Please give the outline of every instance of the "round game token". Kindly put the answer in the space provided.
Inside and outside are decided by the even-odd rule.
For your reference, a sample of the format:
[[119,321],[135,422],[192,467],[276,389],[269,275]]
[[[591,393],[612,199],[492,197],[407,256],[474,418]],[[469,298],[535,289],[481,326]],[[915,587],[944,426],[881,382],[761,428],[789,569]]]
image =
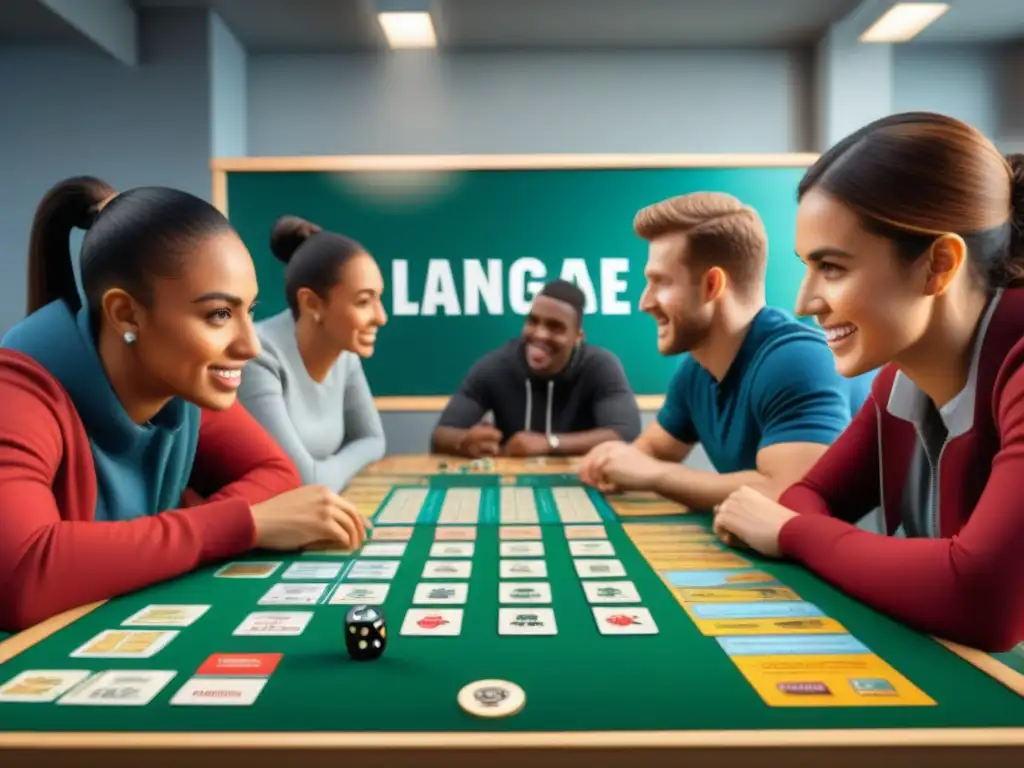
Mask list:
[[472,682],[463,687],[458,694],[458,703],[463,710],[478,717],[507,717],[517,714],[525,704],[526,696],[522,688],[514,683],[502,680],[490,679]]

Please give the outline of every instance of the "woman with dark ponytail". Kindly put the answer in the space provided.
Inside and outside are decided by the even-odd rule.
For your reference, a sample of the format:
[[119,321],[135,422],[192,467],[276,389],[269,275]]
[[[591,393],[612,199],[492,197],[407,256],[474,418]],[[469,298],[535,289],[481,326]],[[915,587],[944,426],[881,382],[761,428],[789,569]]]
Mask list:
[[[356,547],[365,538],[365,527],[353,506],[322,486],[303,487],[293,463],[236,400],[242,367],[260,351],[250,314],[258,289],[250,255],[224,216],[206,202],[171,188],[140,188],[119,194],[100,179],[78,176],[55,185],[40,203],[32,226],[28,271],[28,317],[10,330],[0,345],[0,630],[20,630],[64,610],[129,592],[254,548],[291,549],[322,541]],[[73,227],[87,230],[81,246],[79,289],[72,264],[68,240]]]
[[[800,185],[796,233],[796,253],[807,264],[797,310],[814,317],[825,330],[839,371],[848,378],[878,368],[871,396],[847,429],[805,477],[783,493],[777,504],[748,488],[738,490],[716,509],[715,528],[726,541],[739,541],[767,555],[792,558],[859,600],[919,630],[990,651],[1007,650],[1024,640],[1024,507],[1021,503],[1024,451],[1024,171],[1021,156],[1003,157],[979,131],[954,119],[928,112],[883,117],[840,142],[813,164]],[[882,508],[884,533],[864,531],[856,523],[875,508]]]
[[383,279],[377,264],[362,245],[342,235],[323,231],[319,226],[295,216],[284,216],[275,223],[270,238],[271,251],[286,265],[284,283],[288,309],[257,325],[262,351],[247,368],[239,395],[248,410],[272,435],[296,464],[304,481],[323,484],[335,490],[343,489],[354,475],[385,454],[385,433],[360,360],[373,355],[378,330],[388,321],[382,302]]

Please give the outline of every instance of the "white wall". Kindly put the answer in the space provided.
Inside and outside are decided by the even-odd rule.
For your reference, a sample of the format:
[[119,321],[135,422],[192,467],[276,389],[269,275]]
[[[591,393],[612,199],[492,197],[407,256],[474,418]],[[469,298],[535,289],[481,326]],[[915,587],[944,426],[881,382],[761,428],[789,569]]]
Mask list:
[[249,154],[282,155],[353,153],[597,153],[602,152],[705,153],[806,151],[809,147],[810,51],[781,50],[752,51],[448,54],[410,52],[381,56],[267,55],[249,57]]

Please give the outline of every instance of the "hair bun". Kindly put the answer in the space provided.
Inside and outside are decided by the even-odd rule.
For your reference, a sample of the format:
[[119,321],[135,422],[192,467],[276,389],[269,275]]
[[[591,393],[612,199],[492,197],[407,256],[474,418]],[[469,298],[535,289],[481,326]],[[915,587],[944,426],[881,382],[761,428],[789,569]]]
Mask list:
[[321,227],[297,216],[287,215],[279,218],[275,223],[272,230],[270,240],[270,246],[273,253],[278,260],[285,264],[289,263],[294,253],[309,237],[322,231]]

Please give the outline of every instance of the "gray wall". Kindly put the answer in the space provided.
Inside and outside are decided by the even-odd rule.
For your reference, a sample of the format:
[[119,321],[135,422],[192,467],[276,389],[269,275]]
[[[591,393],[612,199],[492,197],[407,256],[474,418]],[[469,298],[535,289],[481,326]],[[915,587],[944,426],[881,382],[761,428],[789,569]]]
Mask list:
[[[120,187],[154,183],[176,186],[209,198],[211,155],[279,155],[356,153],[689,152],[782,152],[815,150],[815,54],[813,50],[708,51],[374,56],[248,56],[216,15],[188,9],[150,12],[141,16],[141,66],[130,69],[91,49],[0,47],[0,258],[0,333],[23,316],[26,253],[31,216],[38,199],[54,181],[74,173],[93,173]],[[976,124],[1007,151],[1024,147],[1024,77],[1024,50],[976,47],[934,48],[914,46],[893,50],[892,98],[895,109],[937,109]],[[390,453],[424,452],[435,414],[386,413]],[[691,463],[707,465],[700,453]]]

